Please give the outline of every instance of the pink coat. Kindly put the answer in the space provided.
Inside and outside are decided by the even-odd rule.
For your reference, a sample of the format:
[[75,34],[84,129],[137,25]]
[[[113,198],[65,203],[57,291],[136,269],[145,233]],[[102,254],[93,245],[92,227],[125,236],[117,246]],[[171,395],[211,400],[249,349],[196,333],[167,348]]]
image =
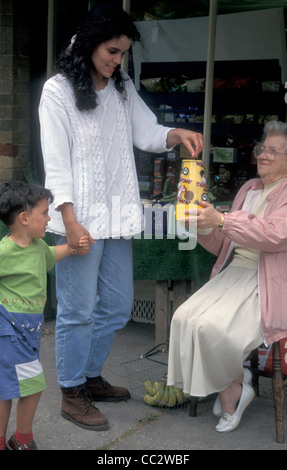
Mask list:
[[262,329],[266,343],[270,344],[282,338],[287,337],[287,178],[282,182],[269,194],[267,203],[264,211],[263,218],[257,217],[250,213],[241,210],[248,191],[259,191],[263,186],[261,179],[252,179],[243,185],[239,191],[234,201],[230,212],[226,213],[223,231],[215,229],[208,235],[198,235],[198,241],[205,249],[218,256],[210,277],[214,276],[224,267],[233,242],[246,246],[260,251],[258,273],[259,297],[262,319]]

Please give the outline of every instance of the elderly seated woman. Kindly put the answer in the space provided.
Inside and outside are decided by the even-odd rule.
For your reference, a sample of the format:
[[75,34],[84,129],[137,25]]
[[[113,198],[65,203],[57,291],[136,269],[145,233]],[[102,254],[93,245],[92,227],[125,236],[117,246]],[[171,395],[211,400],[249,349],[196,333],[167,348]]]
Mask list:
[[224,215],[215,210],[211,204],[203,202],[195,217],[191,212],[186,216],[189,220],[197,218],[198,242],[207,250],[218,256],[209,281],[177,309],[171,322],[168,374],[168,384],[181,387],[192,396],[204,396],[218,392],[213,409],[214,414],[220,418],[215,430],[222,432],[230,432],[238,426],[243,412],[254,396],[250,371],[243,368],[243,363],[251,351],[263,343],[268,345],[287,336],[287,317],[286,313],[287,293],[287,123],[272,121],[265,125],[262,142],[254,148],[254,154],[257,160],[258,177],[247,182],[240,189],[229,212]]

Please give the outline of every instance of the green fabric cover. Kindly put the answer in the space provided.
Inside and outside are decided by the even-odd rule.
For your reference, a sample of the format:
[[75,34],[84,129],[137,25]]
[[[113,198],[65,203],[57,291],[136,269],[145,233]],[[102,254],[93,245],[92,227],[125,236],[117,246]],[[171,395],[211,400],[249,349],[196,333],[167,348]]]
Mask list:
[[169,239],[165,237],[162,239],[133,239],[134,275],[134,280],[156,280],[160,281],[169,280],[194,280],[200,286],[208,281],[212,268],[216,261],[216,257],[205,250],[198,243],[194,249],[190,250],[179,250],[178,245],[180,241],[178,238]]

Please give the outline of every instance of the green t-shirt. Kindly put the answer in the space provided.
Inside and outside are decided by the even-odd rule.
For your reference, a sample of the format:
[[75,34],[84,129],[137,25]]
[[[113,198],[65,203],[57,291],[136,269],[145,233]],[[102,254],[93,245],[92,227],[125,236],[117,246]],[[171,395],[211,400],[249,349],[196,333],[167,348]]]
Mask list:
[[41,239],[34,239],[32,243],[27,247],[21,247],[11,240],[6,236],[0,242],[0,302],[7,311],[18,313],[43,313],[46,300],[47,271],[51,270],[55,264],[56,260],[56,252],[55,247],[50,247]]

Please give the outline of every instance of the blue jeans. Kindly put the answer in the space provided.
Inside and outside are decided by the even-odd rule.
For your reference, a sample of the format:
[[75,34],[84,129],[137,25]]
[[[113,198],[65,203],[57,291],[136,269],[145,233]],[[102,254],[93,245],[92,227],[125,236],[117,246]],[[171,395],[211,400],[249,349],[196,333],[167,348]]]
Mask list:
[[[125,326],[130,317],[133,301],[132,240],[120,239],[109,239],[105,240],[96,240],[96,245],[90,245],[90,251],[87,255],[79,256],[69,256],[56,264],[56,284],[58,305],[57,309],[56,330],[56,359],[59,387],[73,387],[78,386],[86,382],[86,377],[95,377],[101,375],[103,365],[110,351],[117,330]],[[65,237],[56,236],[56,244],[66,243]]]

